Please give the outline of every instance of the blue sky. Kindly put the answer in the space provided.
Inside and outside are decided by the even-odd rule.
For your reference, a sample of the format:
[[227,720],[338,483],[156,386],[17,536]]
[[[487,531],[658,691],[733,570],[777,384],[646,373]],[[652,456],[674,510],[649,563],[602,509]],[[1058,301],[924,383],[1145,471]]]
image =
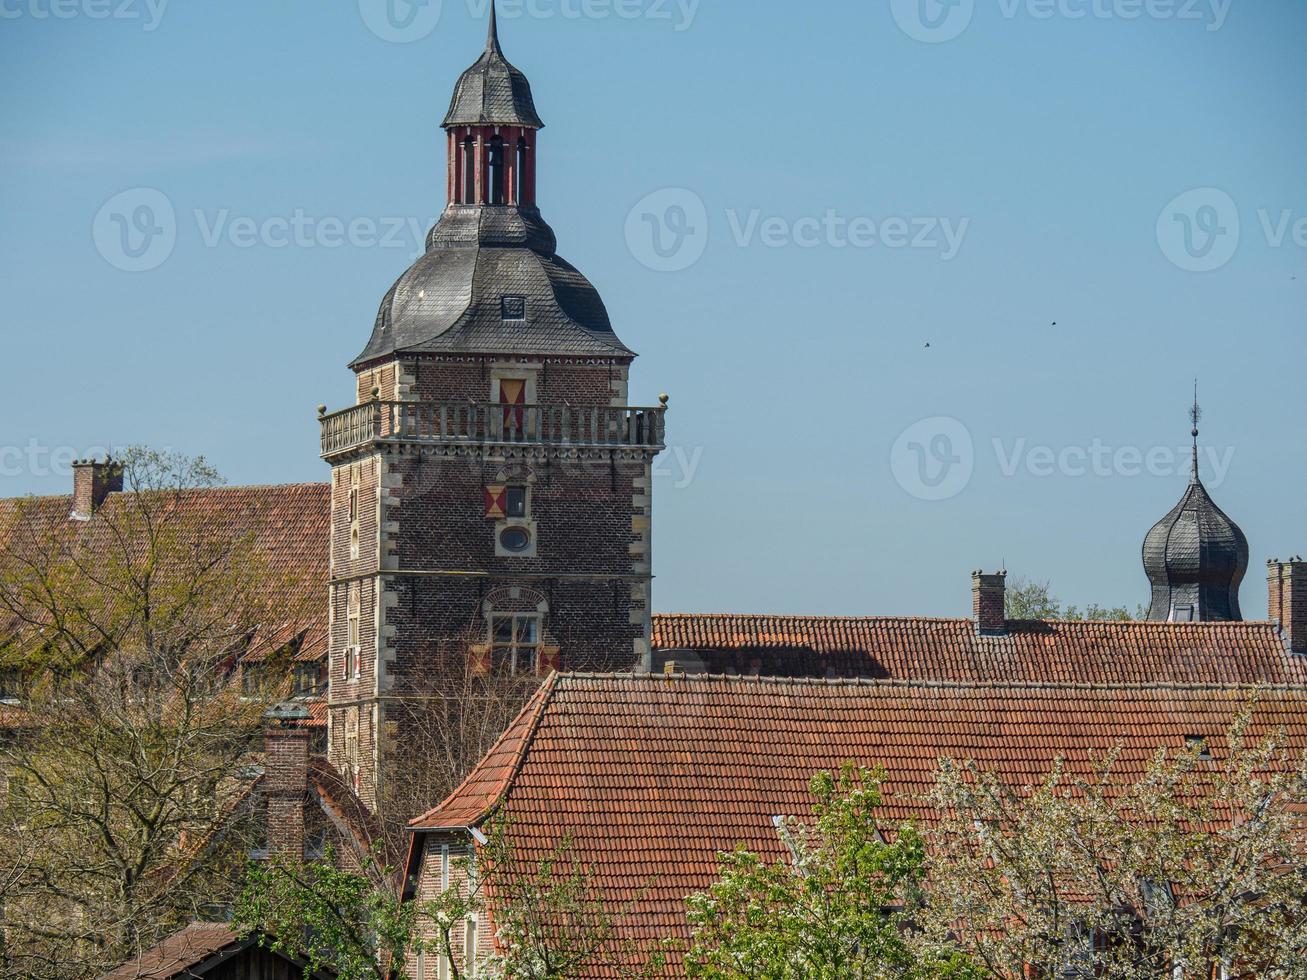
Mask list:
[[[500,8],[506,53],[530,76],[543,118],[540,201],[566,255],[600,287],[620,336],[640,353],[631,397],[641,404],[671,393],[670,442],[656,486],[655,603],[662,610],[954,615],[969,609],[969,570],[981,566],[1049,580],[1064,601],[1136,604],[1147,596],[1138,553],[1145,532],[1183,492],[1190,384],[1201,377],[1208,486],[1253,542],[1246,613],[1265,615],[1264,559],[1307,551],[1302,369],[1307,360],[1307,59],[1307,4],[1262,0],[913,0],[800,4],[758,0],[528,0]],[[315,405],[349,402],[347,363],[364,345],[381,295],[415,255],[417,236],[443,208],[443,153],[438,126],[454,81],[483,45],[485,0],[335,1],[0,0],[0,248],[7,380],[0,419],[0,495],[63,491],[70,480],[60,460],[104,446],[144,443],[208,456],[234,484],[325,479],[316,451]],[[167,232],[135,258],[125,250],[144,202],[173,211]]]

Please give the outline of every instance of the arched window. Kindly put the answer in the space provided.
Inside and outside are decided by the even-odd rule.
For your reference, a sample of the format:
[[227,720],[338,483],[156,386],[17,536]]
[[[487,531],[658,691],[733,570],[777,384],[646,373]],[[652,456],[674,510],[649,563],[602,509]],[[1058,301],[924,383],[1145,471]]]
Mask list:
[[516,150],[516,165],[514,169],[514,200],[519,206],[526,203],[524,196],[526,185],[525,175],[527,163],[527,143],[525,138],[518,138]]
[[487,200],[490,205],[501,205],[505,203],[505,169],[504,142],[501,136],[493,136],[488,145],[487,160],[488,187]]
[[462,142],[462,164],[463,182],[461,198],[461,204],[475,204],[476,186],[476,165],[475,140],[470,136]]

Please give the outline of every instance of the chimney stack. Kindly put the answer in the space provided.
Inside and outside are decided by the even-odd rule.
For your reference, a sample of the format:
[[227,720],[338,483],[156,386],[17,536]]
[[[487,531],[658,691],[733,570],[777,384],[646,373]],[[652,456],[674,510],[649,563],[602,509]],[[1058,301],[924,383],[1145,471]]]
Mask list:
[[1275,559],[1268,563],[1269,614],[1271,619],[1279,623],[1287,648],[1294,654],[1307,654],[1307,563],[1299,556],[1284,562]]
[[123,469],[121,464],[107,458],[103,461],[89,459],[73,461],[74,485],[72,518],[78,520],[89,520],[101,507],[110,493],[122,491],[124,486]]
[[309,717],[307,709],[297,704],[282,704],[274,707],[265,715],[270,724],[265,734],[265,767],[264,784],[267,803],[267,838],[270,855],[294,862],[303,862],[305,852],[305,809],[308,797],[309,732],[304,724]]
[[972,575],[973,591],[973,613],[980,636],[1002,636],[1007,634],[1005,607],[1006,589],[1006,571],[989,574],[977,570]]

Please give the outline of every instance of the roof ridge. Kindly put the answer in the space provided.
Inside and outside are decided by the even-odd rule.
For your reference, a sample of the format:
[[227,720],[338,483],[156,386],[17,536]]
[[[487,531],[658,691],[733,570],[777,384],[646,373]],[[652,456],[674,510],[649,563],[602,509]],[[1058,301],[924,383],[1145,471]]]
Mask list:
[[956,681],[890,678],[816,678],[715,674],[659,674],[571,672],[557,674],[558,686],[574,681],[590,681],[686,683],[735,682],[760,686],[830,688],[861,688],[971,690],[1051,690],[1074,691],[1156,691],[1301,692],[1307,694],[1307,684],[1232,684],[1192,682],[1090,683],[1014,681]]
[[[927,623],[974,624],[974,618],[965,616],[944,617],[885,614],[879,615],[840,615],[768,613],[656,613],[652,614],[653,620],[782,620],[813,623]],[[1150,628],[1160,630],[1173,630],[1177,627],[1214,629],[1267,626],[1271,622],[1266,620],[1239,620],[1188,622],[1180,623],[1136,620],[1008,619],[1009,624],[1028,625],[1091,626],[1107,625],[1125,628]]]
[[517,729],[529,715],[531,724],[521,736],[521,742],[514,754],[507,773],[496,781],[492,803],[484,808],[472,823],[479,824],[488,819],[502,803],[519,773],[528,748],[534,739],[546,707],[551,700],[560,678],[566,676],[553,671],[527,702],[481,759],[453,791],[434,807],[409,822],[407,826],[410,831],[421,831],[430,818],[459,796],[468,785],[473,782],[487,761],[492,758],[499,747],[511,737],[516,737]]

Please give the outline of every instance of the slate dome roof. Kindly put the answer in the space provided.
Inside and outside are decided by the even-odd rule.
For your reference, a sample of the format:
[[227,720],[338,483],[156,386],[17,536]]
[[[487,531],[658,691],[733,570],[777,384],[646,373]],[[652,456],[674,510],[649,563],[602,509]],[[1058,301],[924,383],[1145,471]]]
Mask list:
[[354,366],[397,353],[551,354],[631,358],[635,354],[616,337],[600,293],[576,268],[555,253],[555,235],[534,208],[450,205],[428,235],[427,250],[398,280],[383,299],[368,346],[353,362]]
[[529,81],[522,72],[506,60],[499,43],[495,9],[492,2],[489,32],[486,49],[478,61],[465,71],[456,84],[449,110],[442,125],[446,127],[466,125],[506,125],[542,129],[544,125],[536,111]]
[[[399,278],[383,298],[368,345],[350,366],[354,368],[400,353],[441,353],[549,355],[630,359],[636,355],[617,338],[598,290],[573,266],[557,254],[556,236],[534,205],[481,205],[450,203],[427,237],[425,252]],[[540,127],[526,79],[502,58],[493,10],[486,53],[459,81],[445,126],[488,123]]]
[[1148,532],[1143,549],[1143,563],[1152,587],[1149,620],[1242,621],[1238,592],[1249,566],[1249,544],[1240,527],[1216,505],[1200,479],[1198,467],[1197,432],[1194,428],[1195,445],[1190,483],[1179,503]]

